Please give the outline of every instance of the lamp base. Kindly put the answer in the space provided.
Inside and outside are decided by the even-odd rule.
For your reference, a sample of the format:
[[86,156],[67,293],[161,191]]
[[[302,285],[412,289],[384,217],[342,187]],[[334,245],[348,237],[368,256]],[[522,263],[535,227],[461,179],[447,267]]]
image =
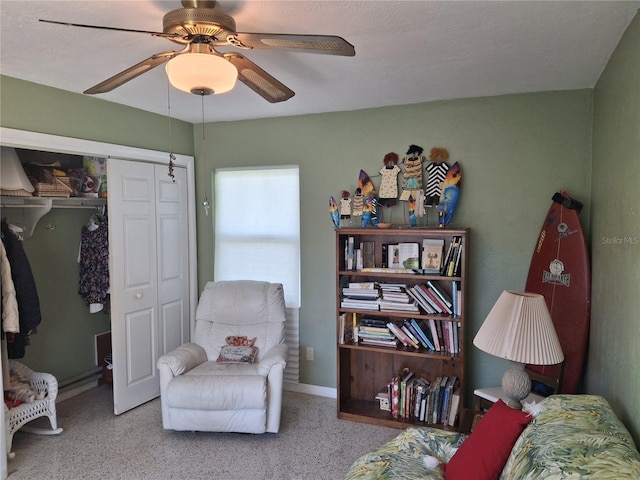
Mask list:
[[508,399],[507,405],[513,409],[522,410],[522,405],[521,401],[527,397],[531,391],[531,381],[524,369],[525,365],[517,362],[511,362],[511,368],[505,371],[502,378],[502,388]]

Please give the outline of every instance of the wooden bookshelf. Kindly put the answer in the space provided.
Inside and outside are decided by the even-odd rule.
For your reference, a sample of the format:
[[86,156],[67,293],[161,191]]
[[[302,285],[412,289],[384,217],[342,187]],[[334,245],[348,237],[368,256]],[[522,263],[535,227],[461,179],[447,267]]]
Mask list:
[[[394,227],[388,229],[366,228],[336,228],[336,327],[340,328],[339,316],[345,314],[348,321],[357,324],[363,318],[377,318],[399,323],[412,318],[427,326],[430,320],[436,322],[459,322],[456,346],[448,350],[434,351],[423,347],[417,348],[402,346],[396,348],[380,347],[359,343],[354,339],[342,344],[337,341],[337,416],[342,419],[398,428],[421,425],[447,429],[458,429],[447,425],[427,423],[416,418],[394,418],[390,411],[380,409],[377,393],[383,391],[392,378],[405,368],[430,381],[443,376],[457,376],[459,381],[460,402],[458,413],[458,423],[463,411],[465,332],[465,314],[467,287],[467,262],[469,247],[469,229],[449,229]],[[459,292],[456,316],[446,314],[428,313],[422,308],[417,312],[384,311],[353,308],[342,308],[342,288],[349,283],[366,282],[398,283],[411,287],[420,284],[425,284],[429,279],[450,294],[452,282],[456,281]],[[455,237],[461,238],[462,246],[458,270],[452,275],[409,273],[394,273],[379,270],[386,265],[384,245],[392,245],[400,243],[419,243],[422,257],[422,239],[444,239],[444,256]],[[347,268],[348,246],[349,237],[355,238],[356,249],[361,242],[374,242],[374,272]]]

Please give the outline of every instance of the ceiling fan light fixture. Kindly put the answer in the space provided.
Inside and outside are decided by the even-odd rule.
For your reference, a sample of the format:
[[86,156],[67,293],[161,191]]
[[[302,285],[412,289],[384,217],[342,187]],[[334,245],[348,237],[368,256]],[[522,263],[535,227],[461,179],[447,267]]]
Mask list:
[[234,88],[238,75],[237,68],[224,58],[213,53],[187,53],[173,58],[166,64],[166,71],[169,81],[173,87],[186,92],[200,95],[219,94],[227,92]]

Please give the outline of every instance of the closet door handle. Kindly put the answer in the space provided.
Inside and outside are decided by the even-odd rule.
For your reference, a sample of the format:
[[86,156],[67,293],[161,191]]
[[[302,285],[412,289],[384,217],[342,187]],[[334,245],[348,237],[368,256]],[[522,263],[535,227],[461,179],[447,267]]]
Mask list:
[[138,299],[142,298],[143,294],[141,292],[137,292],[135,295],[136,299]]

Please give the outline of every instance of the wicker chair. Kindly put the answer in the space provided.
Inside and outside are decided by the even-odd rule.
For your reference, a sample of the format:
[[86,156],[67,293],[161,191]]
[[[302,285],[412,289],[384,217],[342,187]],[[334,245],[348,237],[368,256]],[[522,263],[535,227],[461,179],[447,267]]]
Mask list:
[[[48,373],[34,372],[20,362],[13,360],[9,360],[9,368],[22,378],[30,378],[30,388],[35,392],[45,392],[45,397],[30,403],[25,403],[10,409],[5,405],[5,427],[7,455],[12,457],[11,448],[14,433],[20,429],[26,432],[47,435],[53,435],[61,433],[63,429],[57,427],[56,407],[55,402],[58,391],[58,383],[56,378]],[[48,417],[52,429],[35,428],[24,425],[31,421],[44,416]]]

